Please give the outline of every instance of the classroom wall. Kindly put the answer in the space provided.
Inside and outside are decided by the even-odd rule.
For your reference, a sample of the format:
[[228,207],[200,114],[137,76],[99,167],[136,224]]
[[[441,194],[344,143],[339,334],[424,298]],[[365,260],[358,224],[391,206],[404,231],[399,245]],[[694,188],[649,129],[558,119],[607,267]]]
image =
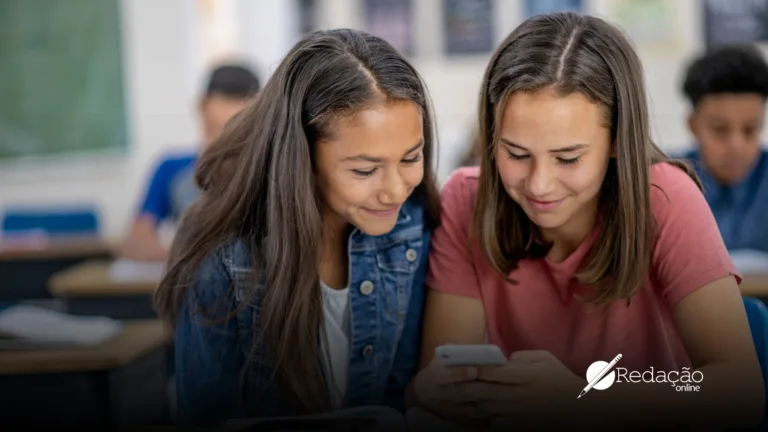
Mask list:
[[[69,202],[94,202],[101,210],[105,236],[113,237],[122,235],[143,192],[146,180],[160,154],[176,150],[194,149],[199,135],[195,111],[197,92],[202,85],[207,64],[233,56],[243,56],[251,61],[265,80],[297,38],[298,19],[295,0],[219,0],[215,25],[222,36],[212,44],[210,37],[211,26],[203,25],[201,5],[206,2],[195,0],[122,0],[126,73],[126,94],[129,116],[129,148],[124,155],[78,155],[0,164],[0,211],[12,204],[43,204]],[[458,58],[446,58],[441,52],[442,0],[419,0],[414,2],[416,9],[416,55],[412,60],[423,76],[430,90],[436,112],[440,143],[438,175],[444,181],[465,149],[474,118],[480,81],[490,54]],[[655,137],[667,151],[677,151],[685,147],[690,139],[685,126],[686,104],[678,89],[684,62],[702,48],[701,13],[698,0],[675,0],[674,5],[680,46],[672,50],[639,49],[645,68]],[[318,19],[321,28],[362,26],[359,5],[361,0],[318,0]],[[497,0],[496,33],[499,41],[523,19],[522,0]],[[610,0],[587,0],[589,12],[607,16]]]
[[[439,174],[442,180],[446,178],[466,149],[466,141],[475,117],[479,87],[485,67],[491,54],[470,57],[450,58],[442,54],[442,0],[420,0],[415,3],[416,12],[415,39],[417,55],[411,60],[424,78],[431,93],[436,111],[441,143]],[[655,137],[660,145],[668,151],[678,151],[686,147],[690,139],[685,124],[685,118],[688,108],[678,89],[684,66],[683,62],[703,48],[699,0],[677,0],[671,3],[675,8],[675,17],[679,47],[668,52],[658,49],[638,47],[645,69],[648,93],[652,105],[651,114]],[[345,26],[360,27],[364,25],[358,0],[321,0],[320,26],[325,28]],[[496,10],[496,38],[499,43],[507,34],[524,20],[524,6],[522,0],[497,0],[495,4]],[[609,0],[585,0],[586,6],[590,13],[610,19],[611,5]]]
[[[76,154],[20,161],[0,162],[0,210],[15,206],[40,206],[76,203],[94,203],[100,210],[104,236],[111,238],[122,236],[139,201],[157,160],[163,153],[194,150],[200,134],[195,110],[199,91],[206,79],[206,63],[241,55],[247,58],[264,76],[269,65],[279,63],[279,54],[288,48],[290,27],[286,27],[288,2],[274,2],[270,0],[225,0],[232,3],[230,17],[222,17],[227,25],[236,17],[241,25],[235,28],[233,40],[223,39],[218,45],[204,44],[200,2],[191,0],[122,0],[125,77],[125,88],[129,117],[129,148],[120,154]],[[267,43],[270,34],[277,35],[277,43]],[[254,40],[245,44],[243,39]]]

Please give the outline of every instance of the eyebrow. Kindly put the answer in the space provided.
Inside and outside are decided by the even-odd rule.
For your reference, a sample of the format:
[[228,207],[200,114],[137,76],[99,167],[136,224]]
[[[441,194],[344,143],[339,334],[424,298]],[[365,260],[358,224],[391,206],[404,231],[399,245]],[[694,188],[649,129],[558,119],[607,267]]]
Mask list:
[[[383,158],[371,156],[369,155],[362,154],[360,155],[352,156],[344,158],[342,161],[363,161],[367,162],[376,163],[382,162]],[[422,138],[416,145],[407,150],[404,156],[415,151],[424,145],[424,139]]]
[[[585,144],[576,144],[574,145],[565,147],[557,149],[550,150],[551,153],[567,153],[583,149],[589,146]],[[501,141],[507,145],[521,150],[528,151],[525,147],[521,146],[510,141],[504,138],[500,138]]]

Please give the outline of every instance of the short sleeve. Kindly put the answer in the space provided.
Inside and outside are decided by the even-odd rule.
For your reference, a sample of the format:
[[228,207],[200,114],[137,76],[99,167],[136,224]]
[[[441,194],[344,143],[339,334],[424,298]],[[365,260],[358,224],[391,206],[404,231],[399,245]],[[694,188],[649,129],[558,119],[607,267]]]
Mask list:
[[436,291],[479,299],[480,291],[476,270],[472,260],[468,241],[476,195],[477,168],[463,168],[456,171],[446,183],[441,193],[441,224],[434,232],[430,248],[429,263],[429,269],[426,284],[432,289]]
[[652,169],[651,205],[658,229],[653,258],[654,271],[665,301],[671,307],[692,292],[714,281],[730,275],[735,276],[738,283],[742,281],[729,255],[713,215],[701,191],[693,180],[683,170],[668,164],[657,164]]
[[140,209],[140,214],[152,216],[157,224],[165,219],[170,214],[170,187],[175,171],[172,160],[166,160],[157,167],[150,182],[143,202]]

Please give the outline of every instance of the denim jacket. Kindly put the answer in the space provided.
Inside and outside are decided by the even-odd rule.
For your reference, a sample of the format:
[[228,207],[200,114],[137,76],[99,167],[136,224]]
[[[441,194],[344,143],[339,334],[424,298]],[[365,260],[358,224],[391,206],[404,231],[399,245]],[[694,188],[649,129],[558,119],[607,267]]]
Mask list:
[[[244,305],[243,294],[252,282],[251,256],[244,242],[236,241],[222,246],[206,258],[198,270],[177,316],[175,332],[175,375],[177,399],[177,416],[180,423],[189,425],[216,424],[232,418],[277,416],[297,414],[296,409],[283,397],[272,379],[272,372],[260,343],[252,352],[254,331],[258,332],[258,319],[264,286],[259,284],[255,295]],[[417,370],[422,312],[425,294],[424,285],[431,232],[425,225],[425,209],[412,198],[402,206],[394,230],[381,236],[368,236],[355,229],[348,239],[351,326],[348,378],[345,406],[386,405],[401,410],[405,388]],[[242,371],[247,364],[259,385],[244,386]],[[240,310],[231,318],[215,320],[229,314],[240,305]]]

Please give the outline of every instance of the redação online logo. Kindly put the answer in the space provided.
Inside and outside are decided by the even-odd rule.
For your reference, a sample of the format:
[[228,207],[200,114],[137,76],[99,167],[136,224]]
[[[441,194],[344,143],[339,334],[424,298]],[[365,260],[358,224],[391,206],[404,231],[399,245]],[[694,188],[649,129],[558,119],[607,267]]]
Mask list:
[[704,379],[702,371],[691,370],[687,367],[683,367],[681,371],[671,371],[655,370],[652,366],[649,370],[641,371],[630,371],[626,368],[620,367],[615,367],[622,357],[620,353],[611,362],[597,361],[591,364],[586,373],[587,385],[581,392],[577,398],[584,396],[590,389],[604,390],[619,382],[630,383],[669,383],[677,392],[700,392],[700,384]]

